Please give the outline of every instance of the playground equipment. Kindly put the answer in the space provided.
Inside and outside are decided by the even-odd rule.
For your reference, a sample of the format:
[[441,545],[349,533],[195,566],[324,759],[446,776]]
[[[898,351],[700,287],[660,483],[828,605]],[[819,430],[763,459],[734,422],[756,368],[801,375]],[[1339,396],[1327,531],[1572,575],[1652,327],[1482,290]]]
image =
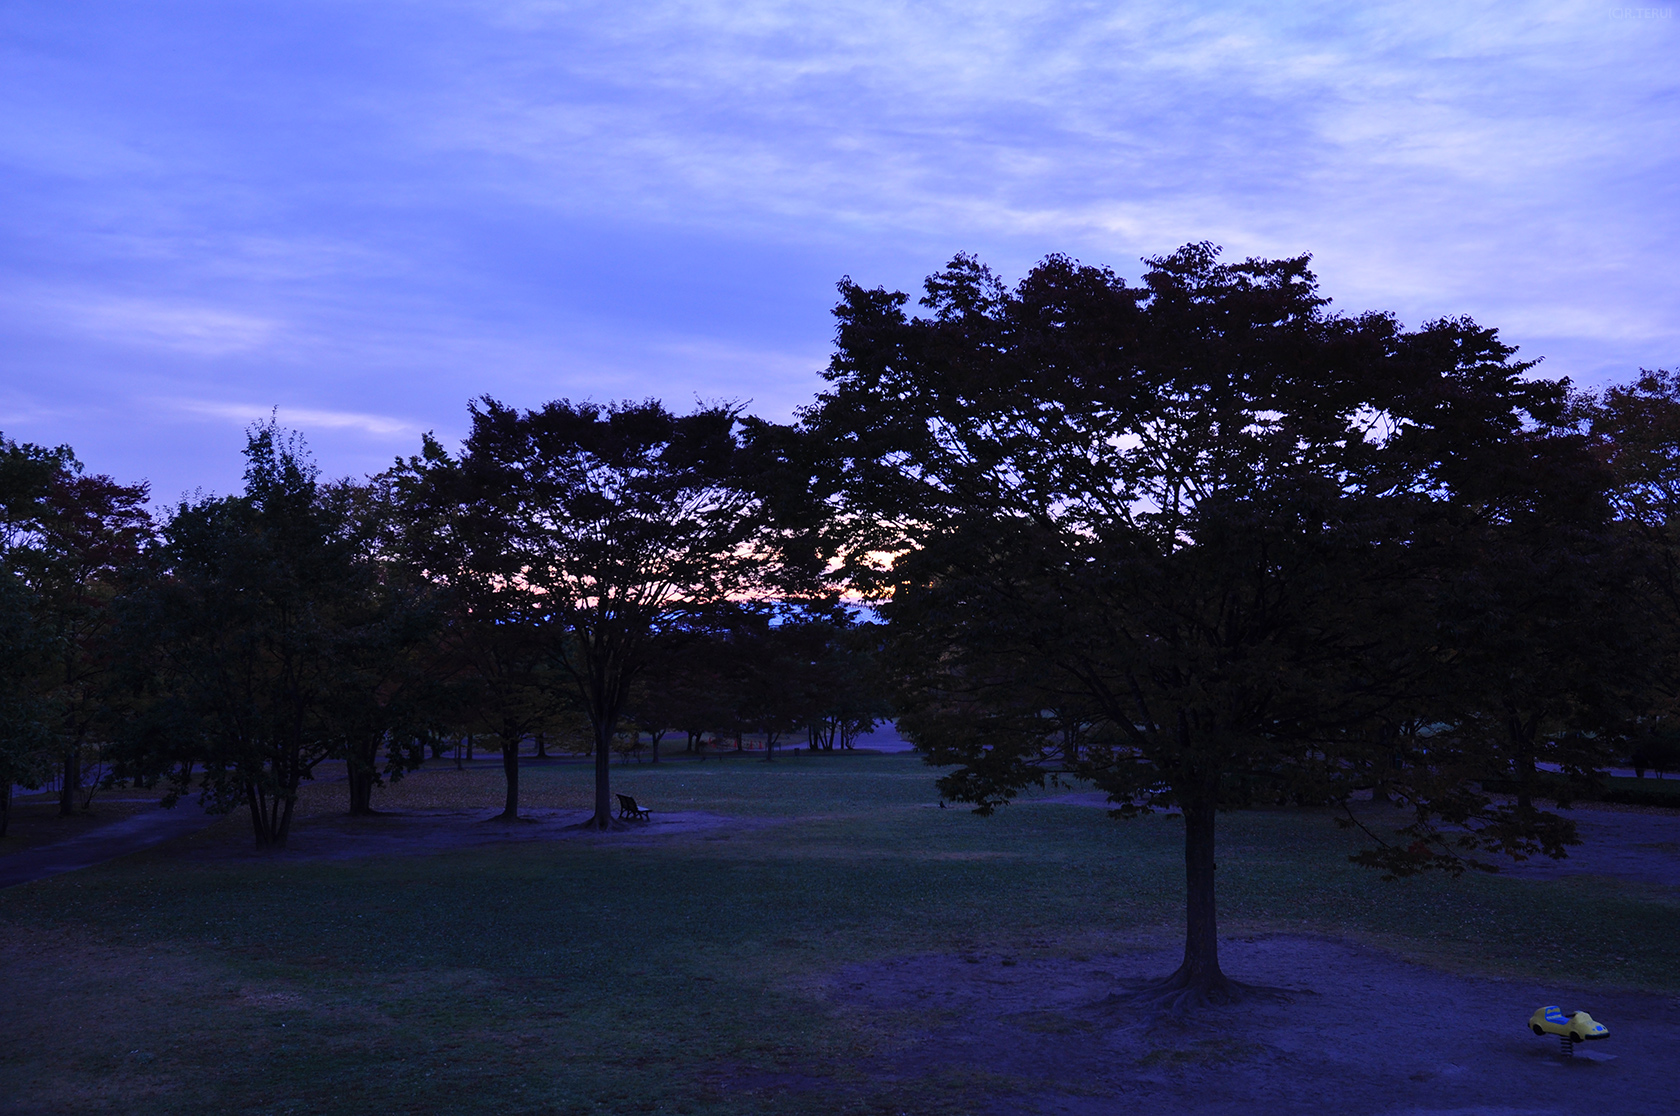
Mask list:
[[1530,1019],[1530,1028],[1535,1035],[1555,1034],[1559,1036],[1563,1057],[1573,1057],[1575,1043],[1606,1038],[1609,1033],[1608,1028],[1594,1020],[1587,1012],[1579,1010],[1568,1011],[1554,1005],[1537,1009]]

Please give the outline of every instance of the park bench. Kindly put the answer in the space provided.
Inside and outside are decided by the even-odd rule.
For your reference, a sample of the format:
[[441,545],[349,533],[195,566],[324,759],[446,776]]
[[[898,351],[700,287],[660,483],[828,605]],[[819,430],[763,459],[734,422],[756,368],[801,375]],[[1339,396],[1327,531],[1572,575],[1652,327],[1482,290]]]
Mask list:
[[620,805],[619,819],[624,820],[651,820],[648,809],[639,807],[635,799],[631,796],[621,793],[616,795]]

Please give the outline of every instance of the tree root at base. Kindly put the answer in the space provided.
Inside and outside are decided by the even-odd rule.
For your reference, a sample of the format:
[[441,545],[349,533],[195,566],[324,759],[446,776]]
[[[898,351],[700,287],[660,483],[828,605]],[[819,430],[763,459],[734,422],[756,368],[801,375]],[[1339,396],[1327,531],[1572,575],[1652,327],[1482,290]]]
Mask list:
[[1118,1016],[1166,1016],[1179,1019],[1198,1009],[1252,1002],[1289,1002],[1303,991],[1244,983],[1220,976],[1212,980],[1191,978],[1180,972],[1162,979],[1121,982],[1121,987],[1090,1006],[1102,1014]]

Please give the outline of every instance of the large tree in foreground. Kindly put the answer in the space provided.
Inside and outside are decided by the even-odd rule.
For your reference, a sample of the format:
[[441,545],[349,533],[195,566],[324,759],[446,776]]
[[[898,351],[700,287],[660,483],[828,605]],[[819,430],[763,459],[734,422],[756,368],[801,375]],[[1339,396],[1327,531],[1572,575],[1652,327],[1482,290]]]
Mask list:
[[739,599],[761,593],[776,562],[758,482],[766,472],[748,434],[753,431],[731,407],[709,407],[676,416],[654,401],[603,406],[560,400],[526,412],[487,399],[472,410],[472,428],[458,460],[432,454],[428,468],[453,475],[459,520],[471,523],[487,542],[471,560],[495,566],[466,576],[492,580],[498,593],[517,600],[520,615],[584,708],[593,730],[596,778],[594,825],[609,828],[614,814],[609,786],[612,744],[633,683],[654,659],[692,635],[719,627]]
[[[988,811],[1047,775],[1046,755],[1066,757],[1069,726],[1081,738],[1074,770],[1109,792],[1123,814],[1173,806],[1184,818],[1188,916],[1182,967],[1139,995],[1172,1006],[1242,994],[1219,968],[1214,884],[1216,812],[1252,803],[1344,801],[1367,764],[1373,726],[1437,684],[1444,653],[1433,633],[1433,599],[1465,552],[1460,533],[1480,525],[1455,485],[1460,467],[1480,476],[1526,457],[1561,411],[1563,385],[1525,381],[1509,347],[1469,321],[1438,322],[1410,334],[1385,315],[1331,315],[1304,258],[1223,265],[1208,245],[1193,245],[1151,263],[1141,289],[1106,271],[1052,257],[1011,290],[964,256],[927,282],[926,318],[905,314],[905,295],[843,283],[830,388],[806,417],[817,443],[831,448],[838,546],[856,583],[882,597],[908,729],[936,763],[959,765],[939,783],[945,795]],[[1568,830],[1480,799],[1454,802],[1453,837],[1420,836],[1403,861],[1457,867],[1476,849],[1560,852]]]

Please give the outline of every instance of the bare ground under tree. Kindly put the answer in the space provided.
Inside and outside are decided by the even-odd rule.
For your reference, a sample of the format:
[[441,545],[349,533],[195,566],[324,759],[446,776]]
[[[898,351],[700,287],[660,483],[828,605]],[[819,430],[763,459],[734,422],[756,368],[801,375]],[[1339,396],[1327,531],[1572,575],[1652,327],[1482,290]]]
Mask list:
[[[1246,979],[1292,990],[1285,1001],[1212,1006],[1179,1020],[1142,1014],[1126,1020],[1099,1006],[1115,983],[1155,976],[1174,965],[1177,947],[1146,948],[1077,960],[1020,958],[998,953],[913,956],[848,966],[835,975],[826,992],[839,1008],[888,1038],[857,1069],[870,1076],[989,1075],[1001,1095],[987,1111],[1002,1114],[1225,1114],[1322,1110],[1340,1115],[1452,1113],[1462,1116],[1668,1112],[1680,1107],[1680,1084],[1672,1073],[1671,1052],[1680,1047],[1680,999],[1634,992],[1584,992],[1532,983],[1464,977],[1409,963],[1348,941],[1292,936],[1227,939],[1221,951],[1227,970]],[[1549,1002],[1585,1008],[1612,1027],[1612,1038],[1564,1060],[1556,1038],[1536,1038],[1526,1027],[1530,1012]]]

